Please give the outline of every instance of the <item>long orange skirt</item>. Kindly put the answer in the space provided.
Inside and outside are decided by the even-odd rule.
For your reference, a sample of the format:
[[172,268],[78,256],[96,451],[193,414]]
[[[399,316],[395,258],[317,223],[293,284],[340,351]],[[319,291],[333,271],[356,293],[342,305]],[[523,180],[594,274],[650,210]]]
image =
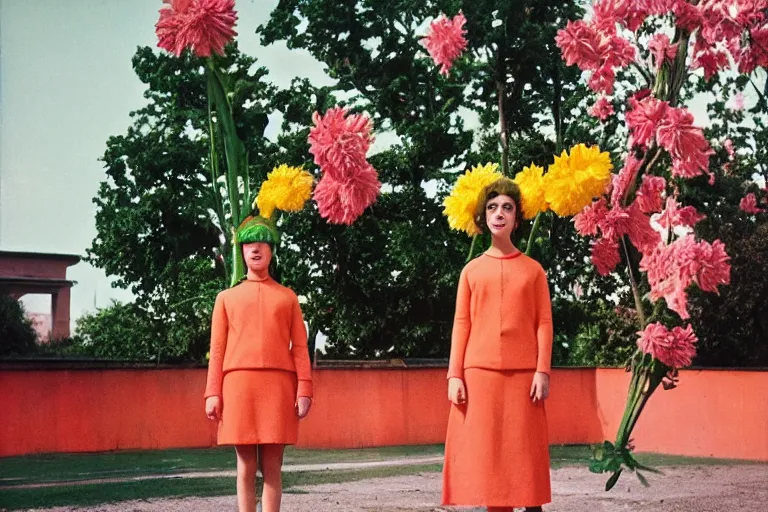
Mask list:
[[222,389],[222,418],[219,424],[217,441],[219,445],[263,444],[295,444],[298,436],[298,419],[296,409],[297,378],[295,373],[289,371],[268,369],[240,370],[228,372],[224,375]]
[[529,395],[534,372],[526,370],[510,371],[499,371],[479,369],[466,369],[465,374],[467,402],[459,406],[451,405],[446,438],[442,501],[443,505],[502,507],[528,507],[539,506],[551,502],[550,471],[546,414],[543,403],[533,404]]

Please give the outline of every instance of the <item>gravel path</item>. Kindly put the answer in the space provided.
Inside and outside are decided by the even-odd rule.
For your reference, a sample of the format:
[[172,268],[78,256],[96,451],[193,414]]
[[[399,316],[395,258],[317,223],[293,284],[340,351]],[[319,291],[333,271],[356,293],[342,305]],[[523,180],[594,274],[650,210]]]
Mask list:
[[[768,502],[768,465],[738,465],[734,466],[686,466],[665,468],[665,475],[649,475],[651,488],[642,487],[633,475],[624,475],[614,490],[608,493],[602,491],[606,476],[592,474],[582,467],[571,467],[552,470],[553,503],[545,507],[546,512],[606,512],[636,510],[647,512],[713,512],[736,510],[762,510]],[[338,484],[327,484],[302,487],[284,495],[283,508],[284,512],[435,512],[449,510],[437,506],[440,499],[441,478],[439,472],[408,476],[383,478]],[[161,499],[144,501],[135,501],[85,508],[62,507],[44,510],[48,512],[191,512],[236,511],[235,496],[210,498]],[[474,509],[462,509],[467,512]]]

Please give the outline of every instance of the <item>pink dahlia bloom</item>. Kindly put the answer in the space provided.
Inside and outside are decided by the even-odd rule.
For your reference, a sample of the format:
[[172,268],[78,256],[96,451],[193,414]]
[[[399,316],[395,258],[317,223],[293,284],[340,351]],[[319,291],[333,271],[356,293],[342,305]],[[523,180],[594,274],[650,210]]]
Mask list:
[[705,80],[709,80],[714,76],[722,69],[724,69],[729,63],[727,54],[724,52],[708,46],[707,48],[695,53],[695,57],[693,62],[692,69],[704,69]]
[[660,100],[652,96],[647,96],[638,101],[633,98],[629,100],[631,110],[626,113],[625,119],[632,134],[635,144],[645,147],[653,138],[658,126],[665,117],[666,113],[669,108],[668,103]]
[[191,49],[197,57],[209,57],[214,53],[223,55],[225,46],[237,35],[234,29],[237,19],[237,15],[234,9],[234,0],[164,0],[164,4],[160,11],[160,18],[156,25],[156,33],[158,37],[158,46],[178,56],[187,48]]
[[753,215],[756,215],[765,211],[763,208],[758,207],[756,195],[753,193],[749,193],[744,197],[742,198],[739,205],[740,209],[746,213]]
[[606,96],[600,96],[600,98],[588,109],[588,113],[592,116],[598,118],[602,121],[606,119],[614,113],[614,109],[612,104]]
[[673,159],[672,175],[681,177],[690,178],[700,175],[705,172],[709,174],[709,158],[713,152],[701,129],[693,126],[694,116],[685,108],[668,107],[664,117],[658,124],[657,135],[658,143],[668,151]]
[[688,206],[682,207],[675,197],[668,197],[666,201],[666,208],[656,217],[656,221],[665,229],[673,229],[676,227],[694,227],[700,221],[707,217],[703,214],[699,213],[693,206]]
[[602,196],[599,200],[595,201],[590,205],[586,207],[579,213],[573,217],[574,226],[578,233],[583,237],[590,236],[594,236],[598,234],[598,227],[608,213],[608,209],[605,198]]
[[699,8],[685,0],[678,0],[675,4],[674,8],[675,22],[678,27],[689,32],[692,32],[699,28],[704,22],[703,16]]
[[645,174],[643,176],[641,185],[636,195],[636,201],[638,205],[643,213],[653,213],[660,212],[663,207],[663,193],[666,187],[666,180],[662,177]]
[[636,158],[631,152],[627,157],[624,165],[618,174],[613,176],[611,198],[611,207],[620,207],[622,204],[630,187],[635,181],[642,161]]
[[661,236],[651,225],[649,217],[643,213],[636,200],[628,209],[628,220],[627,225],[628,235],[631,243],[643,254],[651,251],[661,243]]
[[644,253],[639,268],[646,272],[651,289],[650,297],[653,302],[664,298],[668,307],[684,319],[688,318],[686,289],[694,282],[704,291],[716,292],[719,285],[730,284],[730,268],[729,257],[726,253],[724,244],[718,240],[711,243],[704,241],[696,242],[692,235],[687,235],[668,245],[660,244],[651,251]]
[[313,115],[314,126],[310,130],[308,139],[315,163],[335,180],[340,182],[367,166],[366,155],[373,141],[371,120],[366,116],[359,114],[353,114],[347,115],[347,110],[340,107],[330,108],[323,117],[316,111]]
[[601,238],[593,243],[591,251],[591,259],[599,274],[603,276],[610,274],[620,262],[621,258],[617,241],[605,238]]
[[381,185],[378,179],[376,171],[369,165],[359,169],[339,180],[335,179],[332,174],[324,173],[314,191],[314,198],[319,210],[320,215],[330,223],[351,225],[370,205],[374,203],[379,193]]
[[698,340],[690,324],[684,328],[674,327],[671,331],[661,323],[657,322],[647,325],[643,331],[638,332],[639,338],[637,344],[642,352],[650,355],[670,368],[677,369],[689,366],[696,354],[695,344]]
[[655,65],[657,69],[661,67],[666,60],[673,61],[677,53],[679,43],[671,44],[668,36],[664,34],[655,34],[649,42],[648,47],[654,58]]
[[465,16],[461,12],[449,20],[444,14],[431,23],[426,36],[421,39],[421,43],[427,50],[430,56],[437,65],[441,66],[440,73],[447,76],[448,75],[453,63],[463,52],[467,47],[466,31],[464,27],[466,20]]

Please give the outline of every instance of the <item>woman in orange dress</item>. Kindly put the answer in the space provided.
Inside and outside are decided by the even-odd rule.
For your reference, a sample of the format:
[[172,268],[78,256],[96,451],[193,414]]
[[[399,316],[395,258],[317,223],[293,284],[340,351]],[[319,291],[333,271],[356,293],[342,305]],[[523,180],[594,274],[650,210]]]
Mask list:
[[262,500],[263,512],[279,512],[282,493],[281,469],[285,444],[296,444],[298,433],[298,421],[308,413],[313,392],[307,343],[307,335],[297,296],[292,290],[277,283],[271,276],[269,270],[278,235],[268,222],[259,217],[250,217],[238,228],[237,241],[241,243],[248,276],[239,284],[217,295],[212,318],[211,345],[205,400],[206,416],[218,422],[218,445],[234,445],[237,459],[237,499],[239,512],[256,512],[255,483],[258,453],[261,458],[261,468],[264,480]]
[[529,511],[542,511],[541,506],[551,501],[547,424],[544,403],[549,393],[549,378],[553,335],[550,298],[546,275],[539,263],[520,252],[512,243],[512,236],[522,219],[519,188],[510,180],[503,178],[486,187],[479,200],[475,220],[477,227],[492,234],[492,244],[488,251],[468,263],[462,271],[458,288],[448,376],[448,397],[451,403],[445,451],[442,501],[444,505],[487,506],[489,511],[511,511],[516,507],[525,507]]

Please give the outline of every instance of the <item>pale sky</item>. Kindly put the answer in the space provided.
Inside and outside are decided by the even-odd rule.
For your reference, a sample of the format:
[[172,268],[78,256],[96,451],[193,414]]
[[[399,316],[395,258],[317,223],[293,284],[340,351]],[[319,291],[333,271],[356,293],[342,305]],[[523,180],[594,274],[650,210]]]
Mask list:
[[[142,107],[144,86],[132,71],[131,60],[137,46],[156,45],[154,26],[161,0],[0,0],[0,250],[83,254],[96,234],[93,199],[104,176],[102,164],[97,160],[103,153],[108,136],[125,133],[130,123],[129,112]],[[271,70],[270,80],[285,87],[294,76],[306,76],[319,85],[331,84],[320,64],[305,52],[287,49],[283,44],[261,48],[254,30],[265,21],[278,0],[238,0],[238,40],[241,48]],[[130,300],[130,293],[110,288],[110,280],[99,270],[83,263],[69,269],[68,278],[78,282],[72,289],[71,311],[73,320],[84,312],[108,305],[110,299]],[[27,296],[24,301],[30,311],[50,312],[50,300],[41,296]],[[268,128],[274,132],[277,122]]]

